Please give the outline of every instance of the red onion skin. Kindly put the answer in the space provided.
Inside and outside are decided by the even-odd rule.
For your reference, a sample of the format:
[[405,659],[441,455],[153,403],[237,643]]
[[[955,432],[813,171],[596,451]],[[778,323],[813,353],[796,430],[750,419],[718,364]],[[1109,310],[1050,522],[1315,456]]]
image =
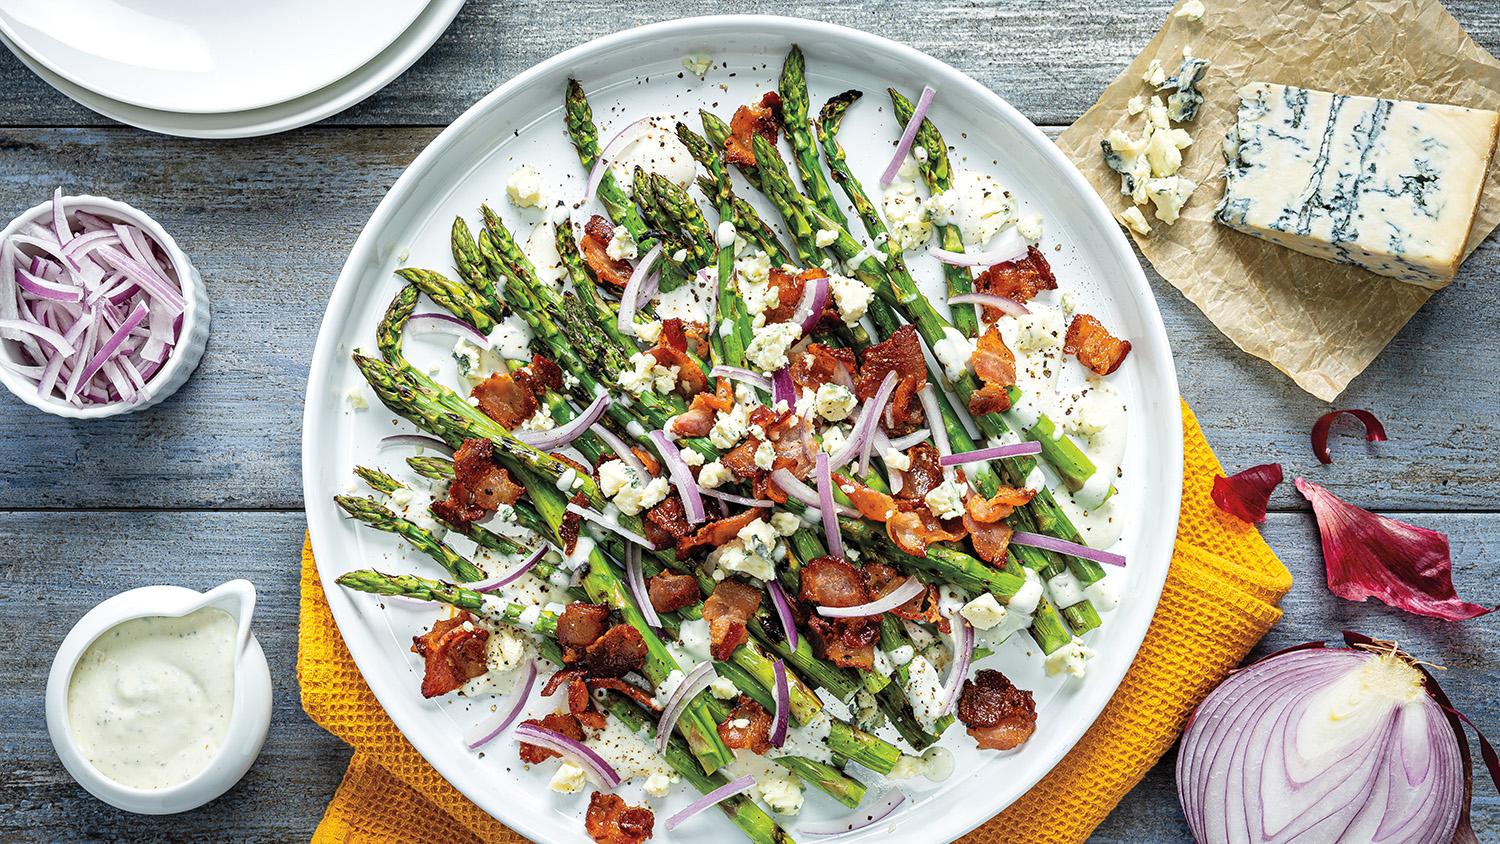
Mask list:
[[1285,479],[1280,464],[1272,463],[1252,467],[1232,476],[1215,476],[1211,496],[1218,508],[1247,522],[1263,523],[1266,518],[1267,506],[1271,493]]
[[1333,422],[1342,414],[1349,414],[1359,419],[1366,428],[1366,442],[1379,442],[1388,440],[1387,435],[1382,423],[1370,411],[1359,409],[1347,409],[1329,412],[1320,417],[1313,427],[1311,437],[1314,452],[1321,464],[1332,464],[1332,458],[1327,444]]

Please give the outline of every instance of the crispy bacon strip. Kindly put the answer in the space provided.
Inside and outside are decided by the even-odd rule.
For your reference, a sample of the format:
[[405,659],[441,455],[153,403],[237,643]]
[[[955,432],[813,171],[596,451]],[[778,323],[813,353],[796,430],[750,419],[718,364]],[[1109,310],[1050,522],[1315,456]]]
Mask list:
[[610,609],[606,606],[579,602],[574,602],[565,607],[556,624],[556,637],[564,649],[564,661],[570,663],[577,662],[584,658],[585,649],[603,635],[608,626],[607,620]]
[[470,679],[482,675],[487,672],[486,645],[490,632],[473,624],[475,617],[467,612],[461,612],[452,618],[439,620],[426,634],[413,637],[412,652],[424,657],[425,669],[420,691],[425,698],[436,697],[459,689]]
[[[841,666],[867,668],[873,667],[873,645],[879,635],[879,621],[875,618],[827,618],[809,612],[807,623],[815,653]],[[801,571],[799,598],[811,604],[833,607],[846,607],[866,603],[873,599],[873,594],[863,571],[837,557],[825,556],[809,561]]]
[[693,529],[686,519],[684,507],[679,494],[674,492],[661,502],[646,511],[643,527],[646,538],[658,547],[665,547],[673,545],[679,540],[691,534]]
[[1130,342],[1115,338],[1093,315],[1075,314],[1067,330],[1064,343],[1064,353],[1076,354],[1081,363],[1097,374],[1106,375],[1113,373],[1123,361],[1131,348]]
[[836,473],[832,476],[841,489],[849,489],[848,496],[864,517],[885,523],[888,535],[903,550],[913,555],[926,557],[926,547],[936,541],[959,541],[965,536],[961,524],[955,521],[951,529],[935,517],[921,501],[898,500]]
[[[936,584],[928,584],[925,591],[890,612],[902,618],[933,623],[939,622],[941,617],[938,611],[939,594]],[[865,564],[861,570],[865,575],[874,599],[882,598],[903,584],[907,578],[891,567],[879,563],[871,562]]]
[[686,396],[691,398],[707,389],[707,377],[702,368],[687,352],[687,342],[683,319],[664,319],[656,346],[644,353],[653,358],[658,365],[665,367],[678,367],[678,389]]
[[730,748],[747,750],[758,755],[762,755],[771,750],[770,731],[773,718],[759,703],[742,695],[726,719],[718,725],[717,730],[724,744]]
[[998,671],[986,669],[978,672],[974,678],[965,682],[956,707],[957,716],[968,728],[968,733],[977,740],[981,749],[1008,750],[1023,744],[1035,731],[1036,715],[1032,694],[1015,687],[1011,681]]
[[621,677],[632,671],[638,671],[643,668],[647,651],[647,647],[640,632],[630,625],[621,623],[610,628],[586,649],[585,661],[590,677]]
[[[764,312],[766,324],[787,322],[793,318],[804,295],[808,283],[818,279],[828,277],[828,273],[820,268],[809,269],[796,274],[790,273],[779,267],[772,267],[769,274],[769,286],[778,292],[777,304],[772,308]],[[841,319],[836,310],[832,311],[826,302],[821,318]]]
[[630,806],[618,795],[595,792],[591,795],[585,821],[586,830],[597,844],[639,844],[652,837],[654,816],[649,808]]
[[993,523],[1009,517],[1016,507],[1025,505],[1036,495],[1036,491],[1028,489],[1020,489],[1009,487],[1000,487],[995,495],[987,499],[973,492],[965,501],[966,511],[976,522]]
[[811,343],[799,358],[791,363],[790,374],[797,387],[816,390],[825,383],[836,383],[853,388],[859,370],[852,349],[844,348],[834,348],[818,343]]
[[697,603],[701,594],[697,579],[691,576],[664,571],[648,579],[647,588],[649,599],[652,606],[658,613],[672,612]]
[[1008,388],[1016,384],[1015,356],[1005,343],[997,326],[992,325],[977,343],[972,359],[977,377],[984,383],[982,387],[971,394],[968,405],[971,415],[980,415],[1009,409],[1011,403]]
[[748,639],[746,624],[758,610],[761,598],[760,590],[733,579],[727,579],[718,583],[703,605],[703,617],[708,620],[714,660],[727,661],[737,647]]
[[600,282],[608,284],[616,290],[623,290],[633,272],[633,267],[626,260],[610,258],[606,250],[613,235],[614,225],[600,215],[593,215],[584,228],[584,235],[579,241],[580,250],[585,260]]
[[679,540],[677,547],[677,559],[684,559],[695,549],[704,545],[718,547],[735,538],[740,530],[755,520],[764,518],[760,510],[749,510],[734,516],[711,522],[698,529],[692,536]]
[[944,480],[943,468],[940,464],[940,454],[934,445],[926,441],[908,448],[907,455],[910,459],[910,466],[905,472],[905,482],[897,497],[915,502],[921,502],[927,494],[940,486]]
[[886,429],[893,434],[906,433],[916,429],[923,419],[917,392],[926,383],[927,373],[920,340],[916,328],[905,324],[893,332],[890,338],[867,349],[856,385],[856,395],[863,401],[876,395],[887,373],[896,372],[898,380],[884,420]]
[[[564,554],[571,555],[576,550],[577,540],[580,534],[582,515],[572,511],[566,511],[558,530],[558,535],[563,545]],[[584,507],[589,507],[588,496],[581,490],[571,498],[569,503]]]
[[590,690],[608,689],[620,692],[630,697],[648,709],[659,712],[661,708],[654,697],[648,692],[633,684],[619,678],[588,678],[587,683]]
[[[567,712],[557,712],[548,715],[541,719],[529,719],[522,722],[547,729],[581,742],[584,738],[582,726],[576,717]],[[519,742],[519,753],[521,760],[527,764],[533,765],[554,757],[560,757],[561,754],[540,746]]]
[[681,437],[703,437],[709,434],[715,423],[715,409],[706,404],[700,406],[697,401],[709,393],[699,393],[694,400],[694,405],[686,412],[675,417],[671,422],[672,432]]
[[586,671],[582,668],[572,668],[556,672],[548,681],[541,692],[542,696],[549,696],[555,693],[559,687],[566,686],[566,697],[569,713],[583,725],[592,728],[604,728],[606,720],[602,714],[593,709],[586,678]]
[[513,481],[506,470],[497,463],[494,443],[486,439],[471,439],[465,441],[455,456],[455,480],[450,484],[447,499],[432,503],[432,513],[461,530],[467,530],[467,524],[482,518],[501,504],[514,504],[526,490]]
[[758,134],[775,145],[782,120],[782,103],[778,92],[771,91],[766,93],[758,104],[740,106],[734,114],[730,123],[731,135],[726,141],[726,157],[728,161],[737,165],[752,167],[756,165],[753,147],[752,136]]
[[549,390],[560,390],[562,386],[560,367],[544,356],[536,355],[528,366],[510,373],[495,373],[475,386],[471,393],[480,410],[503,427],[511,430],[533,416],[540,407],[539,398]]
[[[974,290],[1000,295],[1024,303],[1034,297],[1039,291],[1057,289],[1056,279],[1043,253],[1034,244],[1022,258],[992,266],[975,279]],[[994,322],[1002,315],[998,310],[987,306],[983,315],[986,322]]]

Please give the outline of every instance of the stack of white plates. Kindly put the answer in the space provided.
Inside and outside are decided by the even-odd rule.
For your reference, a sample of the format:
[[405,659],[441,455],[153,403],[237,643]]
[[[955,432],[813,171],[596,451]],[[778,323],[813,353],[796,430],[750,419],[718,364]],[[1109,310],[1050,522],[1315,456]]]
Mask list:
[[105,116],[147,130],[186,137],[225,138],[260,136],[303,126],[342,111],[378,91],[415,62],[436,41],[463,5],[463,0],[258,0],[248,3],[165,0],[0,0],[0,40],[27,66],[68,97]]

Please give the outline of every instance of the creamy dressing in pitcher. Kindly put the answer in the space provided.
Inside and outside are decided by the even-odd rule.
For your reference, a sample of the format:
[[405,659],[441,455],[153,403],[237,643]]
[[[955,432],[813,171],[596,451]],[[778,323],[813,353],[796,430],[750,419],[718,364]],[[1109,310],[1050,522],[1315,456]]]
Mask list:
[[184,782],[205,768],[217,754],[226,737],[234,698],[234,647],[237,622],[229,613],[209,606],[178,618],[154,616],[128,620],[110,629],[91,644],[75,666],[68,689],[68,711],[71,730],[85,757],[104,775],[124,785],[140,788],[163,788]]

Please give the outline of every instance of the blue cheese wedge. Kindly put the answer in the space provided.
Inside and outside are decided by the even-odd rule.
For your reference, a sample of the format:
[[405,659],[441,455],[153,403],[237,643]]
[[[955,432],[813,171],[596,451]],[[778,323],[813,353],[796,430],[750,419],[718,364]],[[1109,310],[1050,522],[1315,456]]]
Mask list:
[[1455,106],[1342,95],[1258,81],[1242,87],[1234,141],[1227,144],[1226,190],[1215,216],[1225,226],[1325,260],[1357,265],[1375,273],[1433,289],[1447,285],[1456,274],[1500,127],[1500,114]]

